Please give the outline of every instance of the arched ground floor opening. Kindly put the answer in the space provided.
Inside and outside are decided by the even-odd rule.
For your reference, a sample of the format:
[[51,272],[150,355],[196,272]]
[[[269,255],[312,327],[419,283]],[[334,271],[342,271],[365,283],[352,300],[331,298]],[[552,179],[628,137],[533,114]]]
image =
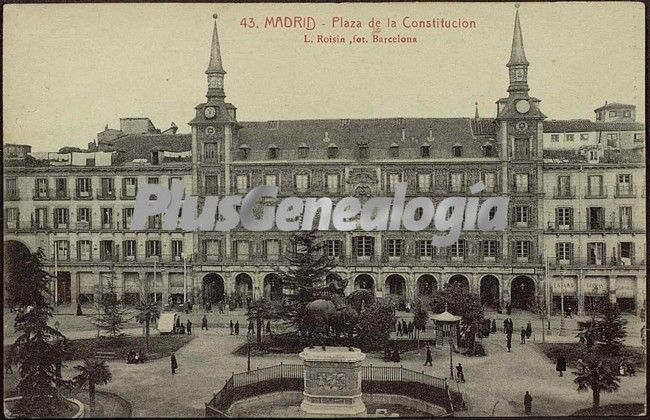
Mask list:
[[426,297],[430,298],[434,293],[437,289],[437,279],[432,275],[428,274],[424,274],[418,278],[417,283],[417,287],[418,297]]
[[452,286],[457,285],[462,288],[466,290],[469,290],[470,286],[469,279],[465,276],[461,274],[456,274],[452,276],[451,276],[448,282],[449,285]]
[[493,275],[487,275],[482,277],[480,281],[480,295],[481,303],[487,306],[496,307],[500,302],[499,285],[499,281],[497,277]]
[[386,282],[386,290],[388,295],[399,296],[404,296],[406,291],[406,283],[405,278],[398,274],[392,274],[387,277]]
[[237,301],[237,306],[243,307],[245,303],[247,308],[252,301],[253,295],[253,281],[250,275],[246,273],[239,273],[235,278],[235,297]]
[[354,283],[354,289],[357,290],[363,289],[371,291],[374,295],[374,281],[373,277],[368,274],[360,274],[355,278]]
[[224,300],[225,293],[224,280],[221,276],[215,273],[210,273],[205,275],[202,281],[202,301],[204,305],[208,304],[208,303],[212,304],[220,302]]
[[531,277],[520,275],[514,278],[511,283],[511,305],[512,307],[531,311],[535,309],[535,282]]
[[283,298],[283,289],[282,280],[276,273],[272,273],[266,275],[264,279],[264,295],[265,299],[275,302],[281,302]]

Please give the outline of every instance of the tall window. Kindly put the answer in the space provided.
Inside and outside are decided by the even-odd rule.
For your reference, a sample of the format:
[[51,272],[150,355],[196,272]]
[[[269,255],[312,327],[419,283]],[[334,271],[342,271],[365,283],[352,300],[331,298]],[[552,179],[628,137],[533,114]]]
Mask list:
[[115,194],[114,183],[114,179],[112,178],[101,178],[101,193],[102,197],[113,197]]
[[113,259],[114,253],[114,244],[112,240],[101,240],[100,243],[100,259],[103,261],[108,261]]
[[245,193],[248,192],[249,186],[249,179],[248,175],[244,174],[241,174],[236,176],[236,184],[237,192],[241,193]]
[[123,219],[122,221],[124,230],[125,229],[130,229],[132,219],[134,211],[134,208],[124,208],[123,211]]
[[91,178],[77,178],[77,197],[85,198],[90,197],[91,193]]
[[386,241],[386,249],[388,257],[400,257],[402,254],[402,243],[403,243],[401,239],[389,239],[387,240]]
[[626,207],[628,206],[624,207],[620,207],[619,210],[619,221],[621,230],[631,230],[632,228],[632,207]]
[[588,196],[602,196],[603,192],[603,179],[602,175],[589,175],[588,178]]
[[219,240],[213,239],[204,239],[203,242],[203,252],[205,260],[219,260],[221,253],[221,244]]
[[217,160],[218,153],[217,150],[217,143],[204,143],[204,160],[207,161],[212,161]]
[[516,159],[528,159],[530,156],[530,141],[527,137],[522,139],[515,139],[514,148],[514,154]]
[[126,197],[135,197],[136,195],[137,183],[137,178],[135,177],[126,177],[124,178],[123,179],[123,195]]
[[56,257],[58,261],[67,261],[69,258],[69,241],[67,240],[59,240],[55,241],[55,246],[57,253]]
[[54,222],[55,228],[67,228],[69,221],[69,210],[66,208],[55,208],[54,211]]
[[178,261],[181,259],[183,252],[183,241],[181,240],[172,240],[171,242],[172,256],[173,259]]
[[515,222],[516,226],[523,227],[528,227],[530,220],[530,206],[515,206],[514,208],[515,218]]
[[488,192],[494,192],[496,189],[496,174],[493,172],[486,172],[482,173],[482,180],[485,186],[485,191]]
[[619,147],[619,134],[617,133],[611,133],[607,134],[607,146],[614,147],[616,148]]
[[328,192],[333,193],[338,193],[339,191],[339,174],[328,174],[327,177],[327,188]]
[[15,178],[6,178],[6,187],[5,192],[8,196],[15,197],[17,198],[18,196],[17,179]]
[[40,229],[46,228],[48,225],[48,213],[47,208],[36,208],[35,211],[35,228]]
[[148,229],[160,229],[162,225],[161,220],[161,214],[156,214],[158,215],[148,216]]
[[465,240],[461,239],[459,239],[449,247],[450,255],[454,258],[461,258],[465,256],[466,246]]
[[280,241],[276,239],[270,239],[264,241],[264,250],[265,256],[267,260],[275,260],[273,261],[279,260],[280,254]]
[[218,175],[205,175],[205,190],[206,194],[218,194]]
[[422,173],[417,175],[417,188],[419,192],[430,192],[432,184],[432,178],[430,173]]
[[335,257],[333,258],[340,257],[342,254],[342,241],[340,240],[327,240],[326,243],[326,255],[329,257]]
[[161,253],[161,244],[160,240],[147,240],[145,244],[146,252],[146,257],[160,257]]
[[530,241],[524,240],[517,240],[519,241],[515,241],[515,254],[517,258],[529,258],[530,256]]
[[634,260],[634,242],[619,242],[619,258],[622,265],[631,265]]
[[358,237],[353,237],[353,248],[357,257],[370,257],[374,255],[374,238],[369,236],[362,236]]
[[601,242],[595,242],[591,243],[587,243],[587,253],[588,263],[592,265],[604,265],[606,261],[605,260],[605,243]]
[[6,227],[14,229],[18,227],[18,224],[19,212],[17,208],[5,208],[5,217]]
[[561,229],[568,229],[572,227],[573,221],[573,209],[569,207],[560,207],[556,209],[556,215],[557,227]]
[[617,191],[617,195],[626,196],[631,195],[632,191],[632,178],[631,174],[618,174],[617,177],[617,186],[616,184]]
[[481,249],[482,255],[483,257],[494,258],[497,256],[497,246],[498,242],[495,240],[485,240],[481,241]]
[[235,240],[236,259],[242,261],[249,260],[250,257],[249,252],[250,245],[249,241],[243,240],[237,240],[236,242]]
[[587,215],[588,229],[595,230],[601,230],[605,228],[604,224],[605,218],[604,207],[588,207],[587,210]]
[[136,244],[136,240],[124,240],[122,243],[124,259],[128,261],[132,261],[136,259],[136,252],[137,248]]
[[77,242],[77,256],[78,260],[83,261],[90,261],[91,259],[91,241],[89,240],[80,240],[78,241]]
[[401,174],[397,174],[393,173],[388,175],[387,192],[394,192],[397,184],[401,181]]
[[309,176],[308,174],[296,174],[294,180],[295,185],[294,186],[297,191],[302,192],[306,192],[308,191],[310,187]]
[[558,197],[571,197],[571,177],[569,176],[558,176],[557,179]]
[[153,185],[157,185],[161,182],[160,181],[158,177],[148,177],[147,180],[147,184]]
[[111,208],[102,208],[101,211],[101,220],[102,228],[107,228],[109,229],[113,227],[113,209]]
[[40,198],[44,198],[48,197],[48,179],[46,178],[36,178],[35,183],[36,183],[35,190],[36,188],[35,195],[36,197]]
[[264,182],[266,186],[278,186],[278,175],[276,174],[266,174],[264,177]]
[[451,184],[451,191],[454,192],[462,192],[462,191],[464,187],[464,173],[455,172],[450,174]]
[[529,192],[529,174],[515,174],[515,191],[518,192]]
[[429,257],[433,256],[433,245],[431,240],[430,239],[428,240],[419,240],[417,245],[418,255],[420,257]]
[[56,178],[55,181],[55,189],[56,197],[59,198],[67,198],[68,194],[67,182],[67,178]]
[[562,243],[557,243],[556,248],[556,260],[559,262],[569,262],[572,260],[572,256],[573,244],[569,242],[560,242]]

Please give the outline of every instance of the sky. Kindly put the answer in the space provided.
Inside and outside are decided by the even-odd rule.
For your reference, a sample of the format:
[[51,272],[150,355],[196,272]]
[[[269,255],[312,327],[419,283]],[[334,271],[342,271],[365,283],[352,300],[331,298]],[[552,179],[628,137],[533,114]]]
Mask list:
[[[227,100],[237,106],[239,121],[338,118],[445,117],[473,117],[475,101],[482,117],[494,117],[496,100],[507,95],[508,82],[506,64],[509,58],[515,11],[514,3],[447,4],[392,4],[59,4],[5,5],[3,35],[3,133],[5,142],[33,145],[33,151],[55,151],[64,146],[85,147],[104,127],[119,128],[119,117],[149,117],[158,128],[167,129],[173,121],[186,133],[196,105],[205,100],[207,85],[205,73],[209,60],[214,13],[217,13]],[[541,110],[551,119],[594,118],[593,110],[607,101],[635,104],[641,120],[645,112],[645,31],[644,12],[642,3],[523,3],[519,9],[526,55],[530,65],[528,78],[531,96],[541,99]],[[368,22],[373,16],[383,22],[390,17],[398,21],[398,28],[382,28],[383,35],[415,36],[419,41],[413,44],[305,44],[304,35],[338,35],[350,40],[353,34],[371,37]],[[418,20],[436,18],[475,20],[475,29],[412,29],[400,27],[404,16]],[[263,28],[266,16],[312,16],[317,24],[317,30]],[[362,20],[363,29],[332,28],[332,18],[338,16],[348,20]],[[260,28],[242,27],[241,20],[252,17]]]

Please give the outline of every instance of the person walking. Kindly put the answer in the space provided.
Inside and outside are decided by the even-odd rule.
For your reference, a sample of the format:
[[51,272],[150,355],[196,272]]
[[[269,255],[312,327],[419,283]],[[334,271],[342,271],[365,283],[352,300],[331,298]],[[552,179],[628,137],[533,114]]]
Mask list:
[[525,344],[526,340],[526,331],[523,326],[522,326],[520,334],[521,340],[521,344]]
[[497,328],[496,321],[494,318],[492,321],[491,327],[491,331],[492,333],[496,333],[497,332]]
[[560,372],[559,373],[560,378],[561,377],[563,376],[563,372],[566,371],[566,360],[564,356],[560,356],[557,358],[556,367],[556,371]]
[[240,327],[239,325],[239,321],[237,320],[234,327],[235,333],[235,335],[239,335],[239,331]]
[[426,365],[432,366],[432,357],[431,348],[429,344],[427,344],[426,347],[426,360],[424,366],[428,366]]
[[506,333],[512,335],[514,331],[514,326],[513,322],[511,318],[508,318],[508,324]]
[[505,318],[503,322],[503,333],[507,333],[508,323],[508,318]]
[[82,310],[81,305],[80,303],[77,303],[76,316],[82,316],[83,314]]
[[412,321],[409,321],[408,325],[407,326],[409,340],[413,338],[414,329],[414,325]]
[[465,383],[465,381],[462,364],[460,363],[456,366],[457,382],[460,382]]
[[402,320],[402,335],[407,335],[408,333],[408,328],[407,324],[405,320]]
[[207,317],[205,313],[202,319],[202,323],[201,330],[206,329],[204,330],[208,330]]
[[509,353],[510,352],[511,352],[512,334],[510,333],[508,333],[506,337],[507,337],[507,341],[506,345]]
[[171,357],[171,370],[172,374],[176,374],[176,370],[178,367],[177,358],[176,360],[175,353],[172,352]]
[[270,336],[271,334],[272,336],[271,324],[270,320],[267,320],[266,327],[266,334]]
[[229,323],[230,331],[230,335],[233,335],[234,333],[234,324],[232,320],[231,319]]
[[506,305],[506,311],[509,316],[511,313],[512,308],[510,303],[508,302]]
[[187,323],[187,328],[186,326],[187,333],[188,335],[192,335],[192,329],[191,331],[192,325],[191,319],[190,321],[188,318]]
[[527,390],[524,397],[524,400],[525,414],[531,414],[532,410],[532,397]]
[[255,330],[254,324],[252,320],[250,321],[249,321],[247,334],[254,334]]
[[392,361],[397,363],[401,361],[399,351],[396,347],[393,351],[392,356]]
[[526,328],[526,338],[530,338],[532,334],[532,326],[530,321],[528,321]]
[[397,324],[397,335],[398,337],[402,335],[402,325],[400,321],[398,319]]

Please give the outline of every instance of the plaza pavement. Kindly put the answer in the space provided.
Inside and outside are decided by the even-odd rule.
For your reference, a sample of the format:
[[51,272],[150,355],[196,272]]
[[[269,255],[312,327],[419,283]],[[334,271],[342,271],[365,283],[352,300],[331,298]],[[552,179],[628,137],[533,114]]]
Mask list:
[[[213,393],[219,391],[232,373],[246,371],[246,356],[232,356],[231,352],[246,341],[246,336],[230,336],[227,328],[195,332],[196,338],[176,353],[179,366],[176,376],[170,374],[170,360],[166,358],[139,365],[128,365],[122,361],[109,362],[113,375],[113,381],[99,389],[118,394],[132,403],[134,416],[164,417],[203,416],[204,404],[210,400]],[[573,376],[569,371],[560,379],[553,365],[532,342],[522,345],[514,340],[512,353],[506,353],[504,333],[496,333],[482,341],[489,355],[478,359],[453,354],[454,366],[462,362],[467,383],[450,383],[464,394],[468,407],[467,411],[455,413],[459,416],[488,416],[492,414],[503,416],[523,416],[523,395],[527,389],[533,397],[533,415],[568,415],[579,409],[591,406],[591,392],[578,393],[573,382]],[[636,377],[622,377],[619,392],[601,395],[601,404],[637,402],[645,402],[645,371],[639,371]],[[433,367],[423,367],[424,351],[415,351],[403,355],[401,366],[440,377],[449,376],[449,356],[446,348],[435,348]],[[252,369],[284,363],[302,363],[298,355],[269,355],[252,358]],[[364,363],[380,366],[395,366],[399,364],[383,362],[380,355],[370,354]],[[73,362],[64,369],[64,375],[73,375]]]

